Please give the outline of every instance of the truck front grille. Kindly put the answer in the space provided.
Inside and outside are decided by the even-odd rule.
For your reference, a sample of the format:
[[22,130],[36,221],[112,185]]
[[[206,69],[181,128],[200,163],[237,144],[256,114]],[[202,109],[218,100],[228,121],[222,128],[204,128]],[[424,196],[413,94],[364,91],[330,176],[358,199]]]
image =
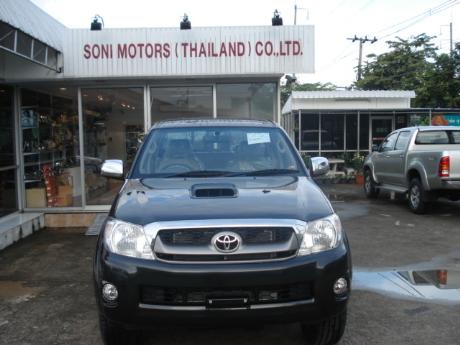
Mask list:
[[192,229],[177,229],[161,230],[158,235],[163,243],[169,245],[178,245],[201,246],[210,244],[213,236],[220,232],[229,231],[237,233],[245,244],[269,244],[286,242],[291,236],[293,232],[293,229],[289,227],[229,227],[225,228],[214,228]]
[[160,259],[168,261],[191,262],[205,262],[209,261],[220,262],[245,261],[258,260],[273,260],[287,258],[291,257],[295,255],[297,251],[295,250],[289,250],[287,251],[260,253],[236,254],[231,255],[215,254],[204,254],[200,255],[194,254],[178,254],[156,253],[156,256]]
[[141,288],[140,298],[142,303],[156,305],[185,306],[205,306],[209,298],[232,298],[237,297],[247,299],[249,304],[285,303],[286,302],[307,300],[312,298],[312,291],[310,283],[298,283],[298,284],[274,286],[256,287],[241,287],[223,288],[219,287],[195,288],[179,288],[161,287],[145,286]]
[[207,219],[202,220],[189,220],[152,223],[146,226],[146,232],[151,241],[151,246],[155,256],[159,260],[184,264],[189,262],[194,263],[209,262],[222,263],[235,263],[239,262],[283,260],[295,257],[299,248],[299,239],[298,228],[305,228],[305,222],[289,219]]

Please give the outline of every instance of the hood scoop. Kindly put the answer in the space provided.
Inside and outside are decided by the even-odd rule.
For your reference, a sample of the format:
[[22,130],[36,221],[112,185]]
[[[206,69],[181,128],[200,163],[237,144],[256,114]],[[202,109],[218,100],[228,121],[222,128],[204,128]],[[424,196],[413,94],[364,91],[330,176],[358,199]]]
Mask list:
[[196,184],[191,187],[191,194],[192,198],[230,198],[237,197],[238,193],[237,189],[236,189],[235,185],[231,184]]

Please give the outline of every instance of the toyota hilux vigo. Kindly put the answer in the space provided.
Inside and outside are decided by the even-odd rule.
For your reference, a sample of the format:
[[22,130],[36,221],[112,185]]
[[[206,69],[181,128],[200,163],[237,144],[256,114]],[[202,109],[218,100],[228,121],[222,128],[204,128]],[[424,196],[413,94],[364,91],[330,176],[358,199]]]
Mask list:
[[102,338],[107,345],[134,343],[139,330],[153,329],[162,325],[215,327],[273,323],[300,323],[306,344],[335,344],[341,339],[345,328],[352,273],[347,237],[330,203],[311,177],[328,172],[327,158],[314,157],[308,170],[286,133],[274,123],[268,121],[211,119],[207,120],[181,120],[156,123],[146,136],[128,172],[123,172],[123,161],[107,160],[102,167],[103,176],[125,180],[101,229],[94,262],[94,278]]

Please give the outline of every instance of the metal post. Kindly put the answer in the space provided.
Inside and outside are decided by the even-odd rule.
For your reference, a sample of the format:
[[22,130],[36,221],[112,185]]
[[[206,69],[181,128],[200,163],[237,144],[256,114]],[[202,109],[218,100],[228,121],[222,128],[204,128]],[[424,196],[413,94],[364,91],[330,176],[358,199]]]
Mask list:
[[301,110],[298,110],[298,145],[299,151],[302,151],[301,140],[302,127],[301,122]]
[[360,152],[360,111],[357,111],[357,145],[358,155]]
[[217,86],[215,82],[212,86],[213,100],[213,118],[217,118]]
[[23,149],[22,128],[21,119],[21,105],[20,88],[16,86],[13,89],[13,111],[14,127],[15,152],[16,159],[15,161],[16,169],[15,169],[17,189],[16,193],[17,195],[17,206],[19,211],[23,211],[25,207],[25,193],[24,170],[23,157],[22,153]]
[[80,164],[81,184],[82,189],[81,194],[82,208],[86,208],[86,197],[85,174],[85,165],[84,159],[85,155],[84,148],[84,126],[83,115],[82,98],[82,94],[80,86],[77,90],[78,102],[78,109],[79,131]]
[[322,134],[321,136],[322,125],[321,121],[322,119],[322,115],[320,111],[319,114],[319,129],[318,133],[319,135],[318,137],[319,141],[319,145],[318,149],[319,151],[319,155],[321,155],[322,143]]

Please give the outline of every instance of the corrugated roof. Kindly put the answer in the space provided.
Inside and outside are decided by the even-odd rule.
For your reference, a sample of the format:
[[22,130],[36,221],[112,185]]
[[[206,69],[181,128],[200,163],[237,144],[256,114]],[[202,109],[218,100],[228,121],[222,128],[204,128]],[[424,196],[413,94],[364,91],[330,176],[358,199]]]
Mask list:
[[52,17],[30,1],[28,0],[0,0],[0,20],[24,32],[50,46],[62,52],[63,46],[64,32],[66,28],[64,25]]
[[292,91],[292,98],[297,99],[310,99],[329,98],[327,99],[360,98],[415,98],[415,91],[393,90],[390,91],[386,90],[375,90],[365,91],[357,90],[347,91]]

